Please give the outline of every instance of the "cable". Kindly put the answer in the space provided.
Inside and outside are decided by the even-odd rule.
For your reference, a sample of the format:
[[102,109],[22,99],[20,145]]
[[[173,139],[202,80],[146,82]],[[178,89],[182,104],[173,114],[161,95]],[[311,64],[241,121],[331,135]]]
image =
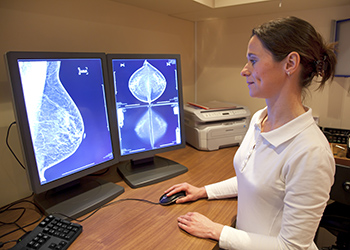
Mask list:
[[73,218],[61,213],[57,212],[53,212],[52,214],[55,214],[63,216],[67,218],[72,221],[76,221],[76,222],[80,223],[86,220],[92,216],[96,213],[101,209],[108,206],[112,205],[119,202],[130,201],[136,201],[145,202],[154,205],[161,205],[157,202],[153,202],[148,200],[136,198],[125,198],[127,199],[122,199],[111,202],[100,207],[96,209],[90,214],[84,218],[83,219],[79,219]]
[[[23,212],[14,220],[15,221],[9,222],[0,221],[1,225],[0,226],[8,225],[13,224],[17,226],[18,228],[8,232],[2,235],[0,235],[0,238],[4,237],[8,235],[18,231],[21,230],[25,232],[27,232],[25,229],[25,228],[34,224],[38,222],[42,219],[43,215],[42,211],[40,209],[34,202],[25,200],[21,200],[12,203],[8,205],[3,207],[0,209],[0,213],[3,213],[9,211],[18,210],[22,210],[23,208]],[[31,208],[19,207],[11,208],[14,206],[22,203],[26,203],[26,202],[31,204],[35,206],[35,209],[36,207],[38,211],[34,210],[35,211],[40,215],[38,219],[30,223],[23,226],[21,226],[17,223],[22,217],[27,209],[33,209]]]
[[40,212],[42,212],[40,208],[34,203],[31,201],[25,200],[28,199],[32,196],[33,196],[33,192],[32,194],[24,198],[22,198],[22,199],[11,203],[0,208],[0,213],[4,212],[5,211],[9,208],[15,205],[23,202],[27,202],[34,205]]
[[24,166],[17,157],[16,155],[11,148],[8,142],[9,135],[11,127],[15,124],[16,124],[16,121],[15,121],[11,123],[8,128],[6,138],[6,144],[12,154],[23,169],[27,169]]
[[9,240],[11,241],[1,242],[0,243],[0,248],[1,248],[6,244],[14,242],[17,242],[17,240]]
[[15,208],[9,208],[5,210],[0,212],[1,213],[9,211],[22,210],[22,212],[15,221],[11,222],[6,222],[0,221],[1,225],[5,225],[16,224],[23,216],[26,210],[26,208],[22,207],[17,207]]

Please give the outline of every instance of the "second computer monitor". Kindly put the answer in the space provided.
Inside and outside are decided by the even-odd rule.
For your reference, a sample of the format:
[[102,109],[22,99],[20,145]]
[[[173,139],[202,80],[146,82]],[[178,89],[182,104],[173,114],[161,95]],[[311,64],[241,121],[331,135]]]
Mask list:
[[163,158],[155,157],[155,154],[185,147],[183,119],[182,89],[180,55],[150,54],[108,54],[107,59],[111,81],[114,86],[119,137],[119,152],[121,160],[132,160],[119,164],[118,170],[130,186],[137,187],[148,185],[173,177],[187,171],[186,167]]

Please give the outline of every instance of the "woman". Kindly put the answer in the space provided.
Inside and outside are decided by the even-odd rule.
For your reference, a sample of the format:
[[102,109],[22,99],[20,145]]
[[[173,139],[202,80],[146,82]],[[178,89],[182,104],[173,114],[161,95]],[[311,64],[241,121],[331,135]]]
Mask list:
[[295,17],[289,17],[268,22],[254,29],[248,45],[247,54],[248,62],[240,73],[245,77],[248,85],[250,96],[265,99],[267,107],[259,111],[253,116],[247,133],[234,158],[236,177],[214,184],[199,188],[186,183],[175,185],[164,192],[169,195],[181,191],[186,191],[186,197],[176,201],[182,203],[202,198],[217,199],[238,196],[238,209],[236,229],[216,223],[197,213],[189,213],[178,218],[178,226],[194,236],[218,240],[221,248],[228,249],[246,249],[250,250],[265,249],[317,249],[313,239],[329,196],[335,170],[334,159],[327,140],[313,120],[312,110],[302,104],[304,90],[310,85],[314,77],[318,78],[319,88],[323,87],[328,79],[333,79],[336,59],[332,46],[325,44],[322,38],[308,22]]

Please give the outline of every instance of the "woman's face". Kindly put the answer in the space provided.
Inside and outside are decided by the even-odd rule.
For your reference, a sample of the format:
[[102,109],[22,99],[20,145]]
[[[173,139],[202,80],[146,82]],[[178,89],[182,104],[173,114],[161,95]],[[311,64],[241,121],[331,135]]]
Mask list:
[[248,63],[244,67],[241,72],[242,76],[246,77],[246,81],[249,89],[249,93],[251,97],[255,97],[268,99],[273,98],[277,98],[283,85],[285,79],[284,60],[280,62],[276,62],[273,58],[271,52],[266,49],[258,38],[257,36],[253,36],[250,40],[248,45],[247,54]]

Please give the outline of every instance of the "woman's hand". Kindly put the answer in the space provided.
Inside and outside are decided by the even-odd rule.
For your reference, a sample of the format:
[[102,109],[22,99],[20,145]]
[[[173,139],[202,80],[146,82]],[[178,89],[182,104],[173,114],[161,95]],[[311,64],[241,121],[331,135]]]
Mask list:
[[202,198],[207,198],[207,194],[205,188],[203,187],[199,188],[194,186],[187,183],[180,183],[182,184],[178,184],[171,187],[164,192],[165,193],[169,196],[170,196],[181,191],[185,191],[186,192],[186,196],[178,199],[177,201],[176,199],[176,203],[183,203],[191,201],[195,201]]
[[220,237],[221,232],[224,226],[220,224],[214,222],[209,219],[201,214],[194,212],[190,212],[185,215],[178,217],[178,226],[190,234],[201,238],[208,238],[213,239],[218,241]]

